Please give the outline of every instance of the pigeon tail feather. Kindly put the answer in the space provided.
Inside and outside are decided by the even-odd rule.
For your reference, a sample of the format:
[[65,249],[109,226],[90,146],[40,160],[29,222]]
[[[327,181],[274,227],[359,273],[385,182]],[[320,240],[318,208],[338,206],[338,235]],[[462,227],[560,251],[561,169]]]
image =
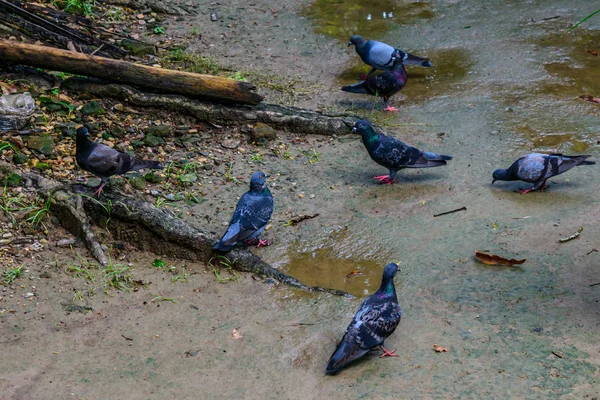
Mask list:
[[423,155],[424,158],[429,161],[439,161],[446,160],[444,161],[452,160],[452,156],[439,154],[434,153],[430,152],[424,152]]
[[370,350],[360,348],[357,343],[344,337],[331,357],[327,365],[326,370],[326,374],[334,374],[351,362],[361,357]]
[[364,94],[368,94],[368,93],[363,84],[363,82],[361,82],[354,84],[345,86],[341,88],[341,90],[346,92]]
[[163,169],[164,167],[159,161],[151,160],[135,160],[130,170],[131,171],[148,168],[151,169]]
[[406,55],[404,59],[404,65],[419,65],[425,67],[431,67],[432,65],[428,58],[420,57],[410,54],[406,53]]

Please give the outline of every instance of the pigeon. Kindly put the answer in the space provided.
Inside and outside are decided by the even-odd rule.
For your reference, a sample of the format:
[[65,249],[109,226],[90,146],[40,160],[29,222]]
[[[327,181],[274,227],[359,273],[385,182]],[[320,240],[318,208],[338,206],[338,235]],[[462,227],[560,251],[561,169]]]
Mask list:
[[397,182],[394,179],[398,170],[405,168],[425,168],[436,167],[446,165],[446,161],[451,160],[452,156],[422,151],[406,144],[399,140],[376,132],[369,122],[365,120],[358,120],[354,126],[351,132],[360,134],[367,150],[373,160],[377,163],[389,169],[389,175],[375,176],[374,178],[381,183],[390,184]]
[[90,133],[86,127],[81,127],[77,130],[76,139],[76,160],[79,167],[86,171],[90,172],[101,179],[101,183],[96,189],[95,194],[98,198],[110,176],[124,174],[128,172],[146,168],[155,169],[162,169],[163,165],[160,162],[151,160],[138,160],[126,153],[111,148],[103,144],[95,143],[89,139]]
[[432,65],[428,58],[423,58],[406,53],[385,43],[373,40],[367,41],[359,35],[355,35],[350,38],[348,46],[355,45],[355,49],[358,54],[365,63],[372,67],[369,73],[363,77],[365,77],[373,73],[376,69],[385,70],[390,69],[393,65],[395,60],[400,60],[405,65],[419,65],[425,67],[431,67]]
[[260,235],[265,228],[271,217],[273,212],[274,202],[273,197],[266,185],[266,179],[268,176],[262,172],[258,171],[253,174],[250,181],[250,190],[243,195],[238,202],[227,231],[219,242],[214,245],[213,249],[224,252],[228,251],[238,243],[250,244],[254,239],[258,239],[257,247],[268,246],[269,242],[266,240],[261,240]]
[[352,321],[347,327],[343,337],[328,362],[326,369],[326,374],[334,374],[351,362],[363,356],[373,349],[380,348],[383,352],[382,357],[388,356],[397,357],[396,350],[389,351],[383,347],[384,340],[394,332],[401,320],[402,311],[398,302],[393,280],[398,270],[398,264],[391,263],[386,265],[384,270],[381,284],[378,290],[363,301],[359,307]]
[[563,173],[578,165],[594,165],[596,161],[586,161],[591,155],[567,156],[559,154],[544,154],[532,153],[521,157],[516,161],[507,169],[498,169],[493,172],[493,180],[492,184],[498,180],[507,181],[521,180],[527,182],[534,183],[533,187],[526,189],[521,189],[517,190],[519,193],[524,194],[532,191],[544,189],[547,179]]
[[383,71],[377,71],[367,76],[366,80],[358,83],[342,87],[341,90],[346,92],[372,95],[382,97],[385,105],[384,111],[397,111],[397,108],[390,106],[388,102],[389,98],[402,89],[406,83],[407,79],[406,71],[401,60],[396,60],[391,69]]

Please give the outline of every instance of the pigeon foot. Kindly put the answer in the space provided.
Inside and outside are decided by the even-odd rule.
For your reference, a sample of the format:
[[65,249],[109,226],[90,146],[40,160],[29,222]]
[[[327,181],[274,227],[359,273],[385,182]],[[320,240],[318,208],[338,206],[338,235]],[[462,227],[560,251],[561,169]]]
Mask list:
[[395,107],[388,105],[383,109],[383,111],[396,112],[399,110]]
[[386,184],[391,185],[389,184],[397,183],[397,181],[393,179],[390,179],[389,175],[383,175],[381,176],[374,176],[374,179],[378,180],[380,184]]
[[524,194],[528,193],[534,190],[532,189],[519,189],[515,192],[517,192],[523,195]]
[[99,198],[102,191],[105,185],[105,184],[103,181],[96,189],[94,192],[94,195]]
[[383,353],[380,357],[380,358],[387,357],[400,357],[396,354],[395,354],[397,350],[395,349],[390,351],[386,349],[382,346],[380,346],[380,347],[383,352]]
[[267,240],[263,240],[259,239],[258,242],[259,243],[255,246],[258,248],[259,247],[265,247],[270,245],[269,241]]

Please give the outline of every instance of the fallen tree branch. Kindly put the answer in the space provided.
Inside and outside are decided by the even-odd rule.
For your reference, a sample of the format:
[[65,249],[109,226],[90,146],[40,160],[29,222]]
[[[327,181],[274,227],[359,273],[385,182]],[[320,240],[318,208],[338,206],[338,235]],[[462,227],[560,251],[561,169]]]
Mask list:
[[223,77],[172,70],[136,64],[125,61],[72,52],[51,47],[33,45],[12,41],[0,40],[0,61],[8,63],[19,64],[99,78],[108,80],[152,89],[167,93],[172,93],[224,103],[257,104],[263,100],[262,96],[255,92],[255,86],[248,82],[239,81]]
[[350,133],[355,122],[360,119],[358,116],[346,114],[331,115],[305,109],[262,103],[254,107],[242,106],[238,107],[213,104],[190,99],[183,96],[148,93],[140,91],[129,86],[118,84],[112,84],[95,80],[73,77],[62,82],[61,88],[74,93],[81,94],[85,93],[97,98],[111,97],[123,100],[135,106],[165,108],[175,111],[189,114],[201,120],[215,124],[232,125],[256,122],[263,122],[276,129],[287,130],[295,133],[329,135],[344,135]]
[[[63,185],[43,177],[35,173],[25,173],[22,177],[35,183],[43,198],[51,198],[51,211],[56,214],[65,228],[84,241],[96,259],[103,265],[107,265],[107,260],[91,228],[90,220],[103,223],[117,240],[127,241],[144,251],[149,251],[156,254],[201,261],[207,263],[213,256],[212,246],[217,239],[207,232],[189,225],[167,211],[142,200],[105,190],[100,201],[86,195],[73,195],[73,187]],[[228,253],[227,258],[234,260],[232,267],[241,271],[269,277],[296,288],[309,291],[327,292],[337,295],[350,296],[346,293],[338,290],[304,285],[296,279],[280,272],[246,249],[237,247]],[[106,223],[108,215],[110,222]]]

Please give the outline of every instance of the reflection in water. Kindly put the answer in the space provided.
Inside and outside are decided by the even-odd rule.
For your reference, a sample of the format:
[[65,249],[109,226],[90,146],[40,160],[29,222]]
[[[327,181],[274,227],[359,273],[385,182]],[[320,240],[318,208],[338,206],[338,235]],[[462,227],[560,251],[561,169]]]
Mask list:
[[[315,27],[316,32],[331,36],[342,41],[347,41],[351,35],[359,34],[367,39],[378,39],[395,24],[411,24],[420,19],[428,19],[434,16],[430,3],[425,2],[379,0],[366,1],[361,0],[316,0],[303,10],[303,14],[312,20]],[[394,17],[389,17],[390,11]],[[386,18],[382,17],[385,11]],[[368,19],[369,14],[372,18]]]
[[593,140],[573,133],[557,133],[547,134],[534,129],[527,125],[522,125],[514,128],[516,133],[520,134],[525,140],[528,147],[533,151],[537,151],[547,153],[553,152],[558,153],[566,152],[573,153],[581,153],[586,151],[591,147]]
[[[327,249],[319,249],[299,254],[294,250],[289,250],[290,263],[283,268],[283,272],[293,276],[305,284],[314,285],[342,290],[359,297],[364,297],[377,289],[380,283],[385,262],[381,261],[338,257]],[[348,276],[353,271],[359,273]]]

